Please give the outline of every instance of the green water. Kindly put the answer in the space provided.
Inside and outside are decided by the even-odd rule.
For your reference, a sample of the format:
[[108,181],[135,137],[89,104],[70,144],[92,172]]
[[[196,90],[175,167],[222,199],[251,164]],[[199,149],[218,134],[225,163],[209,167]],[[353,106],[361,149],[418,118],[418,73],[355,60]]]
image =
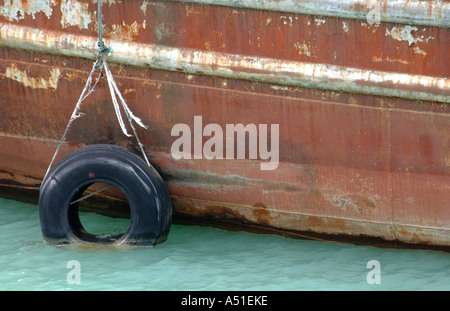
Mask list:
[[[41,234],[37,206],[0,198],[0,290],[205,290],[259,290],[263,291],[320,290],[450,290],[450,254],[436,251],[388,249],[331,242],[296,240],[278,236],[233,232],[205,227],[173,225],[168,240],[155,248],[85,247],[57,247],[44,243]],[[378,284],[369,284],[375,280],[373,266],[367,267],[369,260],[377,260],[380,265]],[[105,221],[103,217],[93,214],[86,214],[83,218],[99,224]],[[122,227],[128,220],[118,219],[112,226]],[[74,259],[80,266],[67,265]]]

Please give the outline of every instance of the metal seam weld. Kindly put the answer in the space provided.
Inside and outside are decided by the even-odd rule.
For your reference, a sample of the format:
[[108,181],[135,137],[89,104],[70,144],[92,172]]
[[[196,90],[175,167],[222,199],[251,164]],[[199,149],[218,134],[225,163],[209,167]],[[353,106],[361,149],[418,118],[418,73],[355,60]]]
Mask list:
[[[382,96],[397,97],[409,99],[450,103],[450,81],[446,78],[354,68],[327,64],[319,64],[250,56],[203,51],[149,44],[142,44],[113,40],[109,40],[108,45],[112,47],[113,53],[108,59],[112,62],[141,67],[148,67],[156,69],[214,76],[225,78],[241,79],[273,84],[323,89]],[[73,57],[95,59],[97,52],[97,39],[92,37],[48,31],[5,23],[0,23],[0,46],[12,48],[24,49],[37,52],[58,54]]]

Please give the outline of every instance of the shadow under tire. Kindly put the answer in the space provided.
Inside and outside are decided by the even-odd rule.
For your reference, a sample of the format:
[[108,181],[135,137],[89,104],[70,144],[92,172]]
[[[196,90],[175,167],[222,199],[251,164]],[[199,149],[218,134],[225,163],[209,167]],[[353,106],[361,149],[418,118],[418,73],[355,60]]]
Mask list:
[[[153,167],[149,167],[142,158],[130,150],[115,145],[92,145],[80,149],[70,154],[59,162],[49,173],[41,185],[39,201],[39,215],[43,237],[46,242],[57,245],[86,243],[108,244],[140,246],[154,246],[165,241],[169,233],[172,220],[172,207],[169,193],[165,184],[161,177]],[[78,215],[78,203],[72,203],[80,198],[88,187],[95,183],[107,183],[120,189],[127,198],[130,209],[130,224],[126,232],[122,235],[105,239],[90,234],[84,230]]]

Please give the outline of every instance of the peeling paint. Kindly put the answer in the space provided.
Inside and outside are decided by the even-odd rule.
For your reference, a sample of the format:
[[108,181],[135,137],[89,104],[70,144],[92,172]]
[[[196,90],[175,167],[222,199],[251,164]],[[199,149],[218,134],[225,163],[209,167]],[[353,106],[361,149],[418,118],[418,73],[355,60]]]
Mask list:
[[[422,42],[427,43],[431,40],[436,39],[432,36],[425,37],[424,35],[413,37],[412,31],[416,32],[420,31],[418,27],[409,26],[405,26],[400,28],[394,27],[390,30],[386,28],[386,36],[390,36],[396,40],[401,41],[408,41],[410,47],[414,43]],[[416,54],[420,54],[425,56],[427,53],[415,46],[414,51]],[[425,27],[422,31],[426,31]]]
[[356,211],[360,210],[356,202],[351,198],[350,197],[350,193],[349,193],[342,191],[337,192],[333,190],[330,190],[333,188],[326,188],[323,193],[324,199],[331,203],[332,205],[333,206],[339,209],[344,212],[347,212],[347,207],[349,207]]
[[335,197],[330,200],[333,204],[336,208],[337,207],[346,213],[347,207],[351,207],[356,211],[359,209],[357,204],[351,199],[349,198],[345,198]]
[[361,22],[361,26],[372,30],[372,33],[376,33],[376,32],[378,29],[380,25],[381,24],[374,23],[371,25],[365,22]]
[[393,63],[397,62],[405,65],[409,65],[410,63],[408,61],[400,59],[393,59],[387,56],[383,58],[384,57],[378,57],[374,56],[373,58],[372,56],[372,61],[376,63],[384,62],[388,62]]
[[50,78],[46,79],[42,77],[40,78],[30,77],[26,71],[21,70],[17,68],[15,64],[10,65],[12,66],[7,67],[4,76],[9,79],[16,81],[22,84],[26,87],[30,87],[34,89],[46,89],[51,88],[56,89],[57,87],[60,75],[60,69],[52,69],[49,73],[49,77]]
[[89,5],[86,3],[81,3],[76,0],[61,0],[61,12],[62,16],[61,19],[61,23],[62,27],[66,28],[69,26],[77,26],[81,29],[87,29],[92,20],[91,15],[89,11]]
[[[102,4],[108,3],[107,4],[110,6],[119,2],[119,3],[124,0],[102,0]],[[92,2],[97,4],[98,2],[98,0],[92,0],[94,1]]]
[[415,39],[411,33],[413,31],[418,31],[417,27],[407,25],[403,27],[399,28],[395,27],[395,26],[390,30],[386,28],[386,36],[390,36],[394,39],[400,41],[406,41],[408,42],[410,46],[415,42]]
[[[191,74],[201,74],[225,78],[242,79],[289,86],[296,86],[353,92],[375,95],[392,96],[411,99],[430,100],[446,103],[450,102],[450,82],[447,78],[355,68],[335,65],[293,61],[278,59],[196,50],[159,45],[137,43],[115,40],[106,40],[105,44],[112,46],[114,52],[110,57],[111,61],[136,66],[142,66]],[[82,35],[72,36],[66,36],[59,33],[14,25],[0,23],[0,46],[3,46],[78,57],[95,58],[97,53],[97,38]],[[405,93],[404,88],[409,89]]]
[[315,21],[314,21],[317,26],[321,26],[319,25],[324,24],[326,23],[326,20],[318,18],[315,18]]
[[144,14],[145,16],[147,8],[148,4],[148,1],[146,0],[144,0],[141,6],[141,10]]
[[290,89],[287,87],[285,87],[273,85],[270,87],[275,90],[280,90],[287,91]]
[[56,0],[39,0],[27,1],[9,0],[5,0],[3,6],[0,7],[0,14],[9,19],[9,21],[18,21],[25,18],[25,15],[31,15],[34,19],[36,14],[42,12],[49,18],[51,17],[52,13],[52,6],[56,5]]
[[296,50],[297,50],[299,55],[304,55],[310,57],[311,57],[311,50],[309,45],[304,42],[303,43],[297,42],[296,42],[294,46]]
[[142,29],[140,28],[145,29],[146,25],[145,21],[141,24],[136,21],[135,21],[130,25],[126,25],[125,23],[122,25],[113,24],[111,27],[111,33],[110,31],[111,38],[115,39],[124,40],[132,40],[134,36],[135,37],[139,35],[139,30]]
[[293,17],[291,16],[280,16],[280,21],[281,19],[284,25],[289,25],[291,28],[293,25]]
[[134,93],[137,91],[134,89],[126,89],[123,91],[123,95],[126,95],[130,93]]
[[193,14],[194,15],[202,15],[202,10],[195,6],[186,6],[186,16],[189,16]]
[[345,32],[348,33],[348,29],[349,31],[347,23],[344,21],[342,21],[342,27]]
[[418,47],[417,46],[413,48],[414,53],[417,54],[425,56],[427,55],[427,53]]
[[[367,15],[371,9],[367,4],[368,0],[261,0],[171,0],[174,1],[201,4],[218,5],[239,8],[244,8],[309,15],[359,19],[366,21]],[[387,22],[420,25],[443,27],[447,28],[450,27],[450,6],[447,2],[440,0],[417,0],[413,1],[395,0],[384,0],[382,5],[381,22]]]

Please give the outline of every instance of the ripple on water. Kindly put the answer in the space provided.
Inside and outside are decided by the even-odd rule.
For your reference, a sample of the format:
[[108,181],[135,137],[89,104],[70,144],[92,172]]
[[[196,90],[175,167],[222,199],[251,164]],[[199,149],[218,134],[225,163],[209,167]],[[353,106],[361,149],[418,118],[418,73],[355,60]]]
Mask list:
[[[164,243],[153,248],[112,247],[86,246],[57,247],[43,243],[37,206],[4,199],[0,199],[0,290],[450,290],[450,254],[432,251],[388,249],[331,242],[296,240],[277,236],[232,232],[206,227],[173,225],[168,240]],[[369,260],[378,260],[381,266],[381,285],[369,285],[366,280],[368,271],[366,265]],[[73,259],[80,262],[81,284],[69,284],[66,277],[71,270],[66,264]],[[83,216],[102,226],[102,216],[88,214]]]

